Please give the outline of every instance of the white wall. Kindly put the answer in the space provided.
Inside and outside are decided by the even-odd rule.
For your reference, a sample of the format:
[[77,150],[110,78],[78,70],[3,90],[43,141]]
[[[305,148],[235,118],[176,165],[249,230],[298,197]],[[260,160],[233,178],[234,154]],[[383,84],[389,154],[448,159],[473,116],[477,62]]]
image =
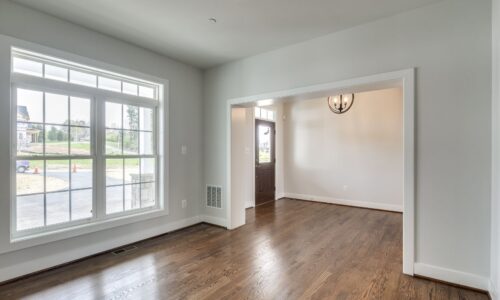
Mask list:
[[328,108],[325,98],[286,103],[284,113],[286,117],[284,129],[285,137],[285,196],[293,198],[321,201],[397,211],[403,211],[403,121],[402,116],[403,108],[402,89],[396,88],[355,94],[354,106],[346,113],[341,115],[333,114]]
[[[490,268],[491,105],[491,1],[447,0],[435,4],[305,42],[230,63],[205,72],[204,131],[204,180],[222,185],[226,190],[226,101],[230,99],[397,70],[416,67],[416,182],[415,251],[419,272],[464,284],[471,282],[476,286],[487,287]],[[225,211],[206,210],[207,214],[225,218]]]
[[493,299],[500,299],[500,155],[499,157],[500,149],[500,0],[493,0],[493,20],[492,24],[493,32],[493,92],[492,110],[493,124],[492,138],[493,138],[493,153],[492,200],[491,214],[492,218],[491,226],[491,293]]
[[254,206],[255,192],[253,183],[254,177],[254,149],[253,151],[254,144],[253,140],[254,136],[254,121],[253,108],[232,108],[232,123],[231,132],[232,136],[231,141],[232,145],[231,158],[233,163],[231,165],[232,170],[231,173],[235,174],[231,190],[232,194],[236,197],[243,198],[242,201],[246,208]]
[[284,115],[285,115],[284,108],[285,104],[286,103],[282,102],[274,104],[271,108],[275,111],[276,120],[275,118],[275,131],[276,129],[275,142],[276,151],[275,156],[276,160],[275,175],[275,185],[276,189],[275,194],[275,200],[285,197],[285,162],[286,158],[285,139],[285,124]]
[[[203,182],[201,173],[202,167],[202,72],[197,69],[109,37],[35,11],[5,0],[0,0],[0,35],[6,35],[89,58],[169,80],[170,84],[170,113],[168,138],[170,143],[169,168],[170,172],[169,209],[171,213],[167,216],[64,240],[0,255],[0,281],[115,247],[197,222],[200,218]],[[0,153],[9,153],[9,126],[10,70],[9,59],[11,38],[0,36],[0,107],[0,141]],[[9,185],[9,157],[1,154],[0,159],[0,229],[0,244],[9,243],[9,201],[8,197]],[[181,199],[186,199],[189,205],[185,210],[181,208]],[[181,145],[188,146],[187,155],[181,155]]]

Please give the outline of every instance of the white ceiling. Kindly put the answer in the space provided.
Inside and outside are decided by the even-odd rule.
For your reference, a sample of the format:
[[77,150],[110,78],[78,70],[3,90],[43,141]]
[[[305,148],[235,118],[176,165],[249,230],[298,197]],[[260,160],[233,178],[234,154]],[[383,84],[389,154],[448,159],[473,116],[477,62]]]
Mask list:
[[[439,1],[440,0],[119,0],[14,0],[14,1],[83,26],[202,68],[208,68],[225,62],[260,53],[320,36]],[[207,20],[211,17],[217,18],[217,23],[213,24]]]

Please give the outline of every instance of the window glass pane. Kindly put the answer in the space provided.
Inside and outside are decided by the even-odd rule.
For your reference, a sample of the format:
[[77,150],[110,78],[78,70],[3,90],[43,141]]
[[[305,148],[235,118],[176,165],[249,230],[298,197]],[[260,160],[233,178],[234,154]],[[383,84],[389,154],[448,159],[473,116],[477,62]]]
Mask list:
[[121,155],[122,153],[122,132],[123,131],[119,130],[106,129],[106,154],[109,155]]
[[154,153],[153,149],[154,145],[153,136],[152,132],[140,132],[140,144],[139,146],[140,150],[140,154],[147,155],[151,155]]
[[44,160],[16,160],[16,194],[18,195],[40,193],[44,193]]
[[70,70],[70,82],[73,83],[86,86],[95,87],[96,87],[96,83],[97,77],[94,75],[83,72],[76,71],[74,70]]
[[123,128],[125,129],[129,129],[138,130],[139,128],[139,108],[136,106],[124,105],[123,108]]
[[136,209],[141,207],[140,200],[140,185],[138,184],[134,184],[130,185],[125,185],[125,201],[124,206],[125,204],[125,210],[127,210]]
[[46,64],[45,67],[45,78],[67,82],[68,80],[68,69],[66,68],[50,65]]
[[154,98],[154,89],[150,87],[143,86],[139,86],[139,96],[149,98]]
[[154,127],[153,126],[154,119],[153,116],[153,109],[152,109],[141,107],[139,116],[140,124],[139,129],[142,130],[148,131],[152,131]]
[[261,116],[261,109],[259,107],[255,107],[255,118],[260,118]]
[[90,127],[80,127],[72,126],[70,130],[71,148],[71,155],[91,155],[90,144],[90,138],[91,140],[90,131]]
[[78,160],[71,160],[71,189],[75,189],[90,188],[93,186],[93,159],[80,159]]
[[65,126],[45,125],[45,155],[68,155],[68,131],[69,127]]
[[267,110],[265,109],[261,109],[261,113],[260,118],[263,119],[267,119]]
[[70,112],[71,124],[74,125],[86,126],[90,126],[91,114],[90,99],[75,97],[70,97]]
[[272,121],[276,120],[275,119],[275,112],[273,111],[269,111],[268,114],[268,119]]
[[121,81],[109,78],[103,77],[99,77],[99,88],[112,91],[121,92]]
[[45,123],[56,124],[68,124],[68,96],[64,95],[45,93]]
[[23,123],[17,123],[17,155],[20,156],[26,155],[27,156],[36,156],[43,155],[43,140],[44,136],[43,131],[43,125],[39,124]]
[[270,163],[271,161],[271,130],[270,126],[264,125],[258,125],[258,147],[259,155],[258,157],[259,163]]
[[39,62],[31,60],[15,57],[13,59],[13,71],[19,73],[30,75],[38,76],[42,77],[43,75],[42,71],[43,69],[43,64]]
[[106,190],[106,214],[110,214],[120,212],[124,211],[123,210],[123,186],[116,186],[114,187],[107,187]]
[[25,121],[36,122],[43,123],[43,93],[38,91],[22,89],[17,88],[17,121]]
[[16,205],[17,209],[16,214],[16,224],[17,230],[23,230],[35,228],[44,226],[44,194],[37,194],[39,195],[22,196],[18,196],[16,200]]
[[106,119],[105,123],[107,128],[112,128],[121,129],[122,127],[122,105],[120,104],[110,102],[106,102],[106,109],[105,107],[106,112],[105,119]]
[[155,158],[142,158],[141,161],[141,182],[150,182],[155,181]]
[[69,190],[69,160],[46,160],[46,192],[58,191]]
[[126,82],[123,82],[123,93],[133,95],[137,95],[138,93],[138,86],[135,84],[130,83]]
[[144,207],[150,207],[155,205],[155,183],[141,183],[141,206]]
[[92,218],[92,190],[88,189],[85,190],[71,191],[71,214],[72,220],[78,220],[83,219]]
[[139,132],[135,131],[123,131],[123,153],[129,155],[138,154],[139,146],[138,144]]
[[123,159],[119,158],[121,159],[106,159],[106,186],[123,184]]
[[47,215],[47,225],[57,224],[67,222],[70,220],[69,212],[70,214],[69,201],[69,192],[59,192],[57,193],[49,193],[46,195]]
[[139,183],[140,181],[139,163],[139,159],[137,158],[138,159],[133,158],[135,159],[125,159],[125,172],[124,177],[125,183]]

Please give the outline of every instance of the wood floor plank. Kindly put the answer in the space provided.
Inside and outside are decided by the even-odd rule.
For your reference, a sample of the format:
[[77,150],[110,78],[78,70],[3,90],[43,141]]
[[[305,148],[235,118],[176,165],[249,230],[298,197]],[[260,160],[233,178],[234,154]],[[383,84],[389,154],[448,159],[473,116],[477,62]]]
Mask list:
[[4,285],[0,285],[0,299],[230,299],[488,299],[486,294],[441,283],[402,274],[402,214],[396,213],[287,199],[266,204],[247,211],[247,225],[232,231],[205,224],[201,224],[135,244],[138,249],[122,255],[103,254]]

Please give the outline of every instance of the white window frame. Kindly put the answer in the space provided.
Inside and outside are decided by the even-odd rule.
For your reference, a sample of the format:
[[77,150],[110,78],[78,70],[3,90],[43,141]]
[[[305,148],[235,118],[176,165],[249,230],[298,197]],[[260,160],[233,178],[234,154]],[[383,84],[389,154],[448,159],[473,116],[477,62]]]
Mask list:
[[[168,127],[167,119],[168,113],[168,93],[169,81],[96,61],[29,43],[29,45],[12,45],[11,50],[10,62],[11,70],[11,143],[11,168],[10,217],[10,234],[11,250],[24,248],[128,224],[161,216],[168,215],[168,170],[167,166],[168,150],[168,141],[167,137]],[[17,117],[16,96],[15,92],[17,88],[33,89],[82,97],[91,98],[91,136],[93,143],[91,147],[91,155],[94,159],[93,190],[93,218],[75,221],[16,232],[16,180],[17,134]],[[146,107],[154,109],[154,145],[157,160],[156,164],[155,193],[155,206],[137,209],[106,215],[105,208],[105,193],[106,189],[105,176],[105,139],[104,106],[107,101]],[[73,65],[93,74],[122,80],[147,86],[155,86],[154,99],[82,85],[13,72],[13,52],[23,51],[30,55],[40,55],[41,59],[51,64],[56,60],[70,69],[74,69]],[[0,253],[9,252],[0,248]],[[46,159],[43,155],[38,159]],[[103,107],[97,109],[98,104]],[[98,145],[103,148],[97,150]],[[61,156],[62,160],[68,156]]]

